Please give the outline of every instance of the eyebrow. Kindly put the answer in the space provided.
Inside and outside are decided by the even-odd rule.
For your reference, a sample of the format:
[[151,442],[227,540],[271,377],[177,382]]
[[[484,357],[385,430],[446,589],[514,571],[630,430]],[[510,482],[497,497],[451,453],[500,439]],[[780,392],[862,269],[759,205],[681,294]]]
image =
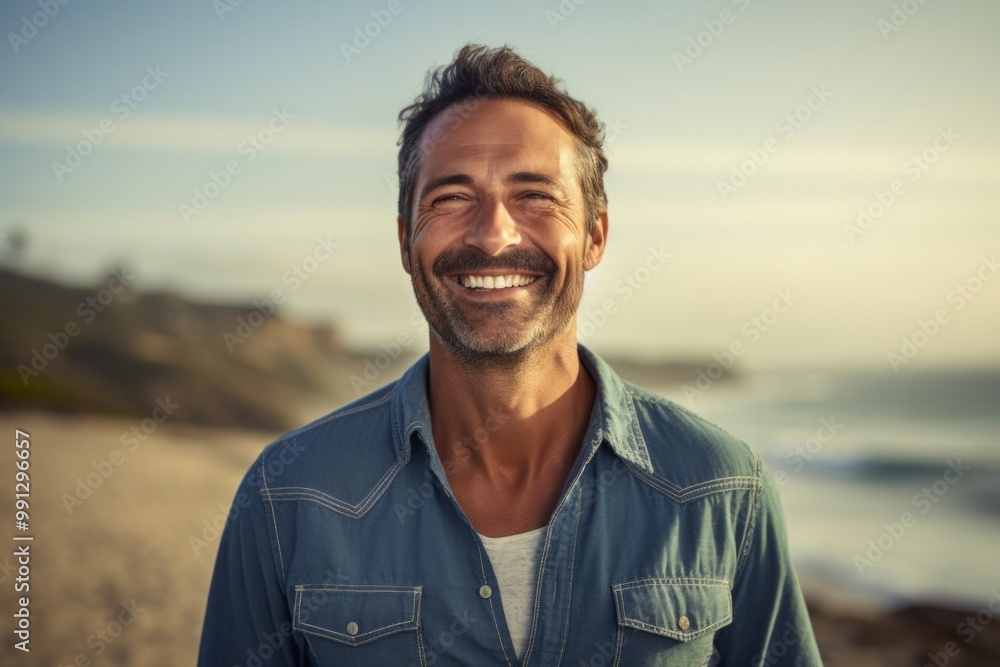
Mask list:
[[439,188],[450,185],[464,185],[471,186],[474,180],[467,174],[458,173],[439,177],[428,182],[419,194],[419,199],[423,198],[433,191]]
[[508,177],[504,182],[511,183],[532,183],[545,185],[556,189],[560,188],[559,184],[551,178],[541,173],[527,172],[517,172]]
[[[462,173],[458,173],[438,177],[428,182],[419,195],[419,199],[426,197],[429,193],[439,188],[450,185],[462,185],[471,186],[475,183],[470,175]],[[543,174],[535,172],[520,171],[512,174],[505,179],[505,183],[515,183],[519,184],[528,183],[541,184],[561,191],[560,185],[553,179]]]

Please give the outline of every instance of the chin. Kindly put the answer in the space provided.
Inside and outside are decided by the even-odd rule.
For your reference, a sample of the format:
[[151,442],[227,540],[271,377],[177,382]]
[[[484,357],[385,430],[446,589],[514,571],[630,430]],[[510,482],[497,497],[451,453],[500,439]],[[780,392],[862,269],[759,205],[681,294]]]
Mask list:
[[544,341],[544,331],[534,331],[532,335],[500,338],[495,334],[479,330],[473,331],[456,329],[455,327],[449,327],[446,333],[442,333],[432,328],[435,335],[449,352],[456,357],[468,363],[491,364],[514,364],[525,358],[530,351],[540,346]]

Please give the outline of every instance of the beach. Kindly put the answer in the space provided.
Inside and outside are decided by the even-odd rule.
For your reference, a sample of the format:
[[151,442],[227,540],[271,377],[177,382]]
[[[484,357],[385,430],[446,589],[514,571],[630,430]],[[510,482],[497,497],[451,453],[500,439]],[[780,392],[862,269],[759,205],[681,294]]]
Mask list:
[[[0,414],[3,431],[13,434],[17,428],[30,434],[31,509],[27,535],[31,535],[30,612],[30,654],[16,651],[7,629],[0,662],[15,665],[135,665],[145,667],[171,667],[194,664],[218,537],[240,479],[261,449],[279,433],[162,423],[148,434],[137,419],[20,412]],[[989,622],[968,641],[960,625],[973,609],[963,612],[928,606],[909,607],[895,612],[865,609],[846,603],[806,578],[804,582],[825,664],[843,666],[933,664],[927,654],[940,654],[948,665],[1000,665],[1000,623]],[[16,603],[7,560],[0,599],[8,627]],[[14,469],[14,447],[0,449],[5,495]],[[764,664],[783,664],[777,654]]]

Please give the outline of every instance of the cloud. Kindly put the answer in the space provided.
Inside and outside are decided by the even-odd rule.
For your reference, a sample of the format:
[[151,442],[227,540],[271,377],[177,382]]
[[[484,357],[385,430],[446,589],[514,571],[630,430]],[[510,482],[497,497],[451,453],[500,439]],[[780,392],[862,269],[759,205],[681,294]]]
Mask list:
[[[273,111],[268,109],[257,118],[244,117],[240,118],[193,116],[173,116],[144,114],[141,118],[118,119],[114,113],[104,116],[84,113],[17,111],[5,113],[0,120],[0,142],[36,146],[63,146],[84,140],[84,131],[97,132],[103,117],[110,119],[115,128],[104,139],[112,148],[196,153],[230,153],[249,136],[264,130]],[[312,124],[302,121],[300,117],[290,122],[288,130],[268,150],[277,153],[311,156],[382,160],[394,154],[397,134],[393,128],[374,128],[370,126],[340,126]]]

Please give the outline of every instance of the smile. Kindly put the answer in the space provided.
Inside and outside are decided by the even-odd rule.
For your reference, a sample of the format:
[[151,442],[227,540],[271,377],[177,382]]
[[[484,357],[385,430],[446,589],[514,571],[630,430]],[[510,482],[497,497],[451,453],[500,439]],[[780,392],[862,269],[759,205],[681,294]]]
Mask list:
[[515,274],[496,276],[479,276],[478,275],[457,275],[458,282],[466,288],[475,289],[503,289],[513,287],[525,286],[535,281],[538,277]]

